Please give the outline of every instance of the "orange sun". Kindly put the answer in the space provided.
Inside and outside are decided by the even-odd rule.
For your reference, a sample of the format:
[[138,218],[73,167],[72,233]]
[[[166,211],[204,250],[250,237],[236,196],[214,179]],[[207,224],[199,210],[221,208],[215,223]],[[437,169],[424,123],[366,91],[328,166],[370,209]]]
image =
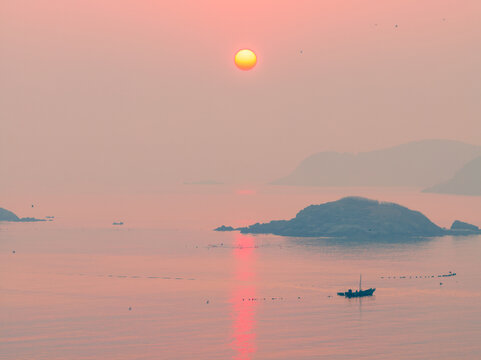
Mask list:
[[251,50],[247,49],[242,49],[237,52],[234,59],[236,66],[240,69],[245,71],[250,70],[256,65],[257,61],[257,57],[255,53]]

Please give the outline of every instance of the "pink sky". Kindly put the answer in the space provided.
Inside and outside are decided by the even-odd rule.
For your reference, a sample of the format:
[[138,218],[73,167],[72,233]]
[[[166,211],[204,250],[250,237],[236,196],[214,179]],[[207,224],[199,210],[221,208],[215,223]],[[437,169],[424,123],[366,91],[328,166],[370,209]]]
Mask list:
[[[481,1],[421,1],[179,1],[41,1],[3,0],[0,6],[0,183],[1,193],[34,189],[45,191],[120,184],[128,190],[176,181],[214,179],[231,182],[266,182],[285,174],[307,155],[325,150],[358,152],[426,138],[449,138],[481,145],[481,21]],[[259,63],[253,72],[240,72],[232,62],[234,51],[248,46],[257,52]]]

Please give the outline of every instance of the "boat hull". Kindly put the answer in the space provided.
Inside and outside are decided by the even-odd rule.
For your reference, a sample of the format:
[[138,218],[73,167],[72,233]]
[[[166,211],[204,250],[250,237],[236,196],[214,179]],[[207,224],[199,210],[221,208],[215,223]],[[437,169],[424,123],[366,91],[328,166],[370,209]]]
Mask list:
[[359,297],[372,296],[376,289],[374,288],[369,288],[371,289],[361,290],[357,290],[353,292],[352,290],[342,293],[342,292],[337,293],[337,295],[341,296],[345,296],[347,298],[355,298]]

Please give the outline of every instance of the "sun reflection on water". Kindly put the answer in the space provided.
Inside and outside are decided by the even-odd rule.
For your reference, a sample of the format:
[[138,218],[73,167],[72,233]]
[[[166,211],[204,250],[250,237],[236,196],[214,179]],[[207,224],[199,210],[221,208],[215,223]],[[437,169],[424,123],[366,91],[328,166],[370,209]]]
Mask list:
[[255,310],[257,303],[254,299],[256,298],[256,290],[254,282],[256,277],[254,265],[255,261],[255,242],[252,236],[237,234],[234,245],[233,256],[235,263],[234,282],[235,280],[234,290],[232,294],[231,301],[233,308],[232,312],[233,318],[232,334],[233,338],[232,345],[236,352],[233,359],[240,360],[250,360],[256,349],[255,341],[256,337],[255,330]]

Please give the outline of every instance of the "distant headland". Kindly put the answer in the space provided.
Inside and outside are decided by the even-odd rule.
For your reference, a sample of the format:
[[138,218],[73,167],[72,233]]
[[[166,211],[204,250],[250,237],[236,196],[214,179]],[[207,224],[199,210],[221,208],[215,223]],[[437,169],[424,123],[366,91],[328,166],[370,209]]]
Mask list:
[[45,219],[40,219],[29,217],[25,217],[21,218],[19,217],[14,213],[10,211],[3,208],[0,208],[0,221],[15,222],[31,222],[48,221]]
[[481,229],[473,225],[459,221],[455,221],[450,229],[439,227],[420,212],[411,210],[395,203],[381,202],[360,197],[346,197],[339,200],[318,205],[312,205],[303,209],[292,220],[277,220],[266,223],[258,223],[245,227],[235,228],[223,225],[219,227],[214,231],[232,231],[237,230],[242,233],[259,234],[270,234],[295,237],[321,237],[344,238],[354,237],[369,238],[392,237],[390,238],[428,237],[448,235],[462,235],[481,234]]
[[481,196],[481,156],[471,161],[464,166],[449,180],[426,189],[422,192],[433,193],[452,194],[474,196]]
[[[481,191],[480,179],[481,147],[451,140],[436,140],[432,139],[407,143],[393,147],[355,154],[350,153],[322,152],[314,154],[306,158],[288,175],[271,183],[277,185],[304,186],[333,186],[337,187],[350,186],[401,186],[425,188],[430,187],[427,191],[431,192],[454,193],[479,195]],[[456,172],[466,164],[465,169],[455,176]],[[466,165],[478,157],[478,161]],[[442,184],[435,187],[431,187],[436,184]]]
[[188,181],[184,181],[183,184],[186,185],[221,185],[225,183],[214,180],[210,179],[209,179],[207,180]]

